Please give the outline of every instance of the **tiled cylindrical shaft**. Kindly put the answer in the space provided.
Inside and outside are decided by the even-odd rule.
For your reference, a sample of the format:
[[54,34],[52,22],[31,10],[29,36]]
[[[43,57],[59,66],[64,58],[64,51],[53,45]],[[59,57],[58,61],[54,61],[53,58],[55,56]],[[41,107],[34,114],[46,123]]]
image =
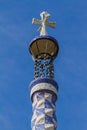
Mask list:
[[43,92],[38,92],[34,95],[33,100],[33,105],[32,103],[33,107],[33,114],[31,123],[32,125],[32,130],[55,130],[56,128],[57,120],[56,122],[55,109],[55,95],[49,93]]
[[57,93],[58,87],[55,81],[50,79],[43,79],[45,78],[41,79],[42,78],[35,80],[31,85],[31,94],[32,104],[33,110],[33,114],[31,122],[32,130],[56,130],[57,122],[55,112],[55,103],[57,99]]

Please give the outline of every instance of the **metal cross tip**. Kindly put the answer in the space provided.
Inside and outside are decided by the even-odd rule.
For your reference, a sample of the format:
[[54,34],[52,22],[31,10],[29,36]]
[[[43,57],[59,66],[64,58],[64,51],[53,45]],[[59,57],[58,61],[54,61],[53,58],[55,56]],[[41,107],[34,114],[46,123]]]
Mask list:
[[40,36],[47,35],[46,26],[53,28],[57,27],[56,26],[56,22],[50,22],[48,21],[50,17],[50,14],[47,12],[43,11],[40,15],[41,16],[41,20],[39,20],[35,18],[32,19],[32,24],[39,24],[40,26],[38,30],[40,32]]

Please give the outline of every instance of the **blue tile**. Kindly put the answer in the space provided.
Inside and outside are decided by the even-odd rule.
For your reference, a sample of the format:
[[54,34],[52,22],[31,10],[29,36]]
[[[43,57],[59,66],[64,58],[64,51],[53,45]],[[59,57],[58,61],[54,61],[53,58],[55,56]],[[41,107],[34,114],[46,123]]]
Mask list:
[[45,123],[48,124],[54,124],[53,119],[53,118],[47,115],[45,117]]
[[50,101],[46,100],[45,101],[45,108],[53,108],[53,107]]

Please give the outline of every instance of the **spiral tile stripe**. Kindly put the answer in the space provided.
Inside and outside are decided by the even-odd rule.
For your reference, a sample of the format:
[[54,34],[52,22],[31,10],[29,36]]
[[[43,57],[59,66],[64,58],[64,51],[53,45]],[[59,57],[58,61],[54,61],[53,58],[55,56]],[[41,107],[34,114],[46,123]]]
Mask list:
[[32,130],[55,130],[56,128],[57,122],[55,114],[55,104],[56,98],[55,94],[53,94],[46,92],[37,92],[33,97],[33,101],[32,105],[33,109],[33,114],[31,122],[32,126]]

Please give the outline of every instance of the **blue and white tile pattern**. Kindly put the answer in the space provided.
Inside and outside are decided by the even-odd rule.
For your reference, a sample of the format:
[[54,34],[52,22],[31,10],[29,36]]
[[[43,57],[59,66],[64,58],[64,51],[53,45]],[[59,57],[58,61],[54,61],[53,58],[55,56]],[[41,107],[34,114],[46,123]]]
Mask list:
[[33,105],[32,103],[33,109],[33,114],[31,122],[32,126],[32,130],[55,130],[56,128],[57,122],[55,114],[55,102],[53,102],[57,100],[56,99],[55,95],[45,92],[37,92],[33,97]]

